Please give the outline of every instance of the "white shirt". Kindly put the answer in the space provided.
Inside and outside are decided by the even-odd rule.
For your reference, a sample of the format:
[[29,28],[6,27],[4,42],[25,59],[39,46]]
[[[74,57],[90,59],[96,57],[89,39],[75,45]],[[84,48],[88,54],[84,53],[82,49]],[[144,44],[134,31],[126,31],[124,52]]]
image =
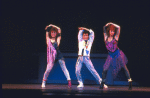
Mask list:
[[[90,39],[88,39],[86,44],[85,40],[83,40],[83,31],[85,30],[79,30],[78,37],[78,49],[79,47],[78,55],[82,55],[82,50],[83,52],[83,56],[90,56],[91,47],[94,39],[94,33],[91,29],[90,29],[89,33],[90,31],[89,38]],[[88,46],[87,48],[85,47]],[[84,52],[83,50],[84,48]]]

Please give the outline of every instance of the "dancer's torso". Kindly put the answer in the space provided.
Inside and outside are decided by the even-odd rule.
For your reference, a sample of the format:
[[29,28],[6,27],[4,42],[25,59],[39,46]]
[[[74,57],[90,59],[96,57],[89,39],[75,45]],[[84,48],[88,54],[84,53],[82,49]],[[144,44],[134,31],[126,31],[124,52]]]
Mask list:
[[50,39],[51,42],[53,46],[57,51],[58,49],[58,45],[56,41],[57,40]]
[[[87,40],[88,41],[83,40],[79,42],[78,43],[78,49],[79,47],[78,55],[86,56],[90,56],[90,54],[92,43],[91,42]],[[88,47],[86,47],[86,44],[88,44]]]
[[58,43],[55,41],[51,40],[51,42],[54,48],[56,49],[57,53],[55,60],[56,58],[56,60],[63,59],[64,59],[62,54],[59,49]]
[[106,45],[106,47],[109,52],[114,52],[118,49],[119,49],[117,45],[118,43],[115,39],[111,39],[113,40],[109,42],[107,39],[105,43]]

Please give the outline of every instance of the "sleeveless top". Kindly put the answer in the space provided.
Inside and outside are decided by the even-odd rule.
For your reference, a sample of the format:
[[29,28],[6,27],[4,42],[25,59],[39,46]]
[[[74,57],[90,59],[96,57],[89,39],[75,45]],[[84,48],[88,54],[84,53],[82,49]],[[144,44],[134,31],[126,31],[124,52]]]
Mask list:
[[56,51],[56,55],[55,59],[56,61],[60,59],[64,59],[62,54],[59,49],[59,47],[57,43],[58,42],[53,42],[52,44]]
[[119,54],[119,49],[117,45],[119,43],[114,39],[110,42],[109,43],[106,39],[105,45],[106,43],[106,47],[108,51],[108,53],[113,59],[116,55],[118,57],[119,56],[118,52]]
[[106,47],[109,52],[114,52],[118,49],[119,49],[117,45],[119,43],[114,39],[110,42],[109,42],[106,40],[105,44],[106,42]]

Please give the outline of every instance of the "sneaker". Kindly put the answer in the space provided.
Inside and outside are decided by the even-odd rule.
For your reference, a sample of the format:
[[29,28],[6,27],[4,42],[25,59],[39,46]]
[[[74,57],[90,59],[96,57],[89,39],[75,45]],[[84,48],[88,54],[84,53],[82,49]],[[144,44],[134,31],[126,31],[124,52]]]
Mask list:
[[81,82],[79,82],[79,86],[78,84],[77,88],[84,87],[83,83]]
[[108,87],[105,83],[104,86],[105,89],[108,88]]
[[131,77],[129,80],[128,78],[128,82],[132,82],[132,81]]
[[45,83],[43,81],[41,87],[44,88],[45,88]]

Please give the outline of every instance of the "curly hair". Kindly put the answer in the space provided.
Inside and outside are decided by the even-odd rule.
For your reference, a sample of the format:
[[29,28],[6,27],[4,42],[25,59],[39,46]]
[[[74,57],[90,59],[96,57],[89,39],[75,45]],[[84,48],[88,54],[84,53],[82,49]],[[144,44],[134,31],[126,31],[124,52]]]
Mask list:
[[54,27],[52,27],[48,29],[50,30],[47,32],[49,32],[48,36],[49,34],[49,38],[53,38],[51,36],[51,32],[54,31],[56,32],[56,40],[58,36],[60,36],[59,32],[58,34],[58,29]]
[[109,37],[110,36],[109,31],[111,31],[109,30],[114,31],[114,36],[115,36],[117,32],[117,28],[113,25],[111,24],[107,26],[106,29],[106,33],[108,36]]

